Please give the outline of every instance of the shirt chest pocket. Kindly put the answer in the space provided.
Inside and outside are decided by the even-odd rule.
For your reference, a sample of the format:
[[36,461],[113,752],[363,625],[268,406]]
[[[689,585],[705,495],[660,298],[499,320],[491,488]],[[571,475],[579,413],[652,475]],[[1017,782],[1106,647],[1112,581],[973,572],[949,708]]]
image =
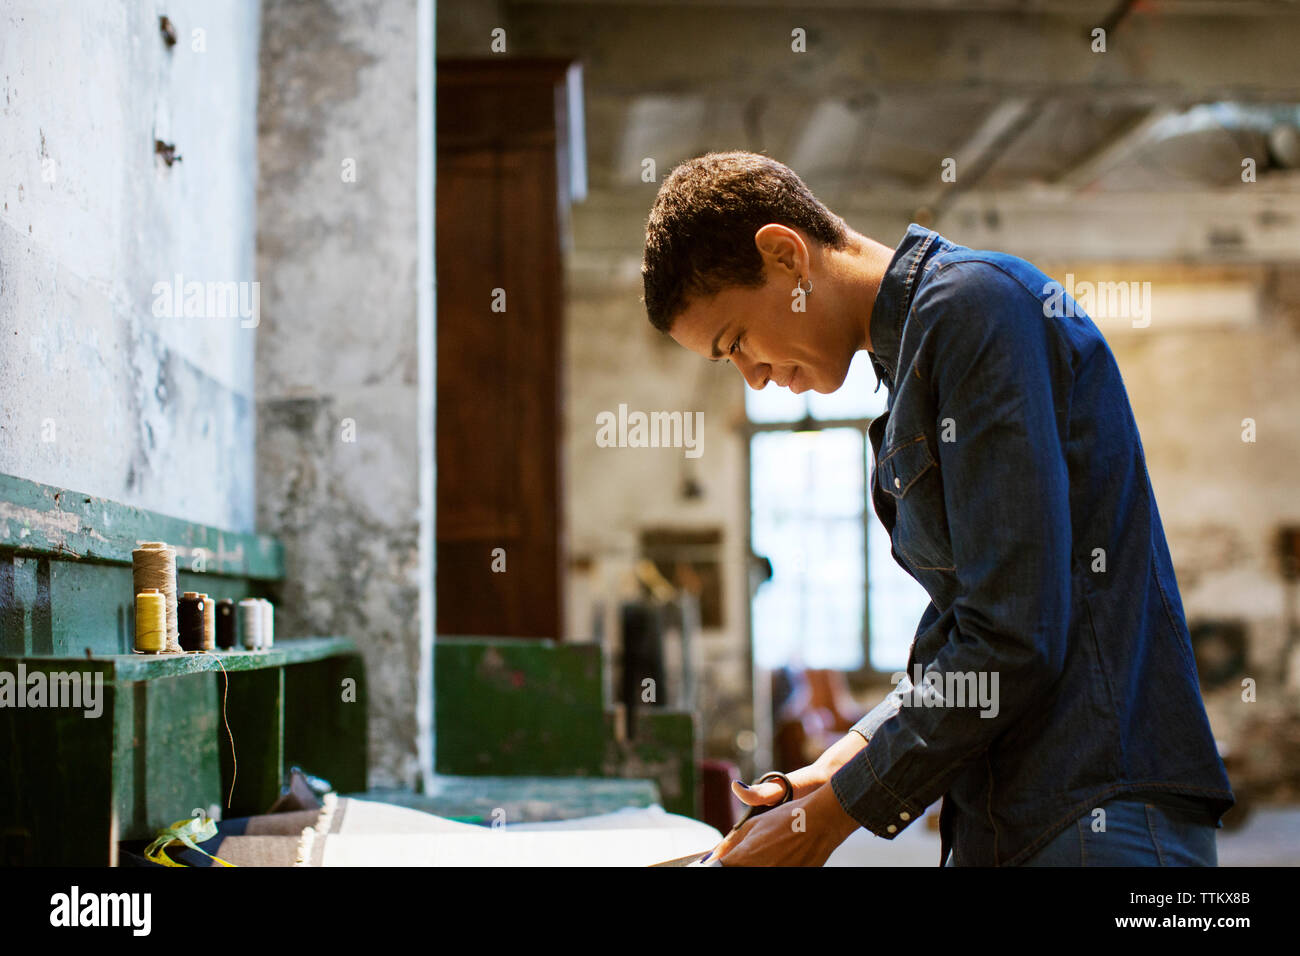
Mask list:
[[940,471],[923,434],[914,437],[898,440],[884,451],[877,464],[880,488],[894,499],[896,510],[895,524],[892,534],[893,543],[907,561],[919,570],[953,571],[954,565],[948,532]]

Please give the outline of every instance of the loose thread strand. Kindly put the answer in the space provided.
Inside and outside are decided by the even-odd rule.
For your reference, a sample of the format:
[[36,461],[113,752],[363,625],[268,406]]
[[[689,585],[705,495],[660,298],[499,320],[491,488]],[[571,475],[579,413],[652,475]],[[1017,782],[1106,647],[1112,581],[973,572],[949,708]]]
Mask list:
[[237,760],[233,735],[228,722],[227,711],[227,704],[229,684],[229,677],[220,656],[213,654],[222,671],[224,680],[223,685],[222,718],[229,737],[232,759],[232,779],[227,800],[227,810],[231,807],[235,782],[237,778]]

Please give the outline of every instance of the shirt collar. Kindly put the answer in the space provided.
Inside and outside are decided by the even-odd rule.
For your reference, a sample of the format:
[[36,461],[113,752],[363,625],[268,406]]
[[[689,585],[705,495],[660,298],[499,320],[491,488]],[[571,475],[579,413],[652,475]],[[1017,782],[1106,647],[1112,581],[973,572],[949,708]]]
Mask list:
[[878,379],[877,390],[881,381],[887,381],[891,391],[897,369],[903,324],[915,290],[915,283],[922,264],[936,239],[940,238],[938,233],[913,223],[908,227],[885,272],[875,299],[869,325],[871,348],[869,354]]

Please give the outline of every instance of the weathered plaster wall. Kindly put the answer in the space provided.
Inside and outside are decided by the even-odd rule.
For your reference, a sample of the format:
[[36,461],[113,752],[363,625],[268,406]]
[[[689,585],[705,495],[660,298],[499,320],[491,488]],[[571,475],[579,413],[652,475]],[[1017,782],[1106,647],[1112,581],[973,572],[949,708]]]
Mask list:
[[358,640],[365,655],[369,685],[371,781],[376,786],[413,786],[420,774],[420,675],[433,572],[421,566],[421,540],[432,533],[420,488],[433,480],[420,455],[432,440],[429,402],[421,398],[421,360],[432,362],[431,318],[423,319],[417,285],[420,267],[419,216],[422,174],[432,182],[432,167],[421,166],[418,117],[420,61],[417,0],[337,0],[309,3],[267,0],[262,11],[258,268],[263,278],[263,326],[267,333],[257,355],[259,527],[285,539],[287,579],[278,628],[289,634],[343,634]]
[[[156,283],[238,283],[251,307],[254,275],[258,3],[252,0],[209,5],[196,0],[62,4],[15,0],[0,15],[0,436],[0,471],[231,529],[253,529],[253,352],[259,330],[234,310],[188,317],[155,314]],[[169,168],[155,154],[155,138],[174,144],[182,159]],[[165,12],[175,26],[179,42],[169,50],[161,37],[158,16]]]
[[[1291,266],[1262,269],[1257,279],[1258,309],[1235,324],[1206,328],[1153,329],[1109,336],[1135,411],[1189,622],[1237,619],[1247,627],[1247,673],[1258,684],[1258,706],[1241,703],[1241,688],[1234,684],[1206,698],[1215,735],[1231,744],[1239,744],[1238,730],[1259,710],[1272,711],[1293,699],[1300,673],[1294,660],[1285,666],[1281,660],[1285,637],[1285,590],[1276,542],[1280,525],[1300,525],[1300,501],[1295,492],[1300,450],[1300,285]],[[1243,441],[1243,420],[1254,421],[1254,441]]]

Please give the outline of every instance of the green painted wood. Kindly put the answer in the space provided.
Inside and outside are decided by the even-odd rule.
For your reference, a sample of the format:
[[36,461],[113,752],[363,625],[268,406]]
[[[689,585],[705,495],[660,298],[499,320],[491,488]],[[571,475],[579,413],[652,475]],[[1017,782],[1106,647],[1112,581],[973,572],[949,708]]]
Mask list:
[[[292,664],[321,660],[338,655],[356,655],[356,646],[351,639],[339,637],[284,638],[267,651],[232,650],[158,655],[130,654],[94,655],[93,660],[107,664],[105,680],[114,683],[145,681],[224,670],[231,672],[279,668]],[[14,669],[21,660],[29,667],[38,664],[43,667],[56,668],[64,662],[86,660],[84,655],[35,655],[27,657],[0,657],[0,670]]]
[[[267,653],[228,652],[155,658],[131,655],[96,658],[29,657],[0,659],[0,687],[31,684],[35,673],[59,677],[63,687],[72,673],[99,680],[99,718],[86,717],[86,710],[49,707],[0,706],[0,742],[7,748],[0,769],[0,859],[44,863],[110,864],[119,840],[142,840],[198,809],[227,816],[264,812],[276,799],[284,772],[285,668],[292,661],[296,672],[324,667],[321,686],[343,668],[364,687],[364,666],[351,641],[337,638],[286,640]],[[330,754],[329,770],[351,789],[364,789],[366,764],[366,717],[363,704],[344,710],[315,729],[319,751]],[[217,661],[224,662],[231,682],[226,708],[240,764],[232,807],[226,808],[231,772],[220,694],[224,683]],[[82,821],[81,836],[69,837],[60,830],[69,819]],[[311,736],[310,720],[298,720],[298,738]]]
[[496,774],[554,776],[600,776],[604,752],[604,730],[599,646],[588,644],[559,644],[544,640],[441,638],[436,642],[435,671],[436,771],[443,774]]
[[231,751],[231,742],[225,724],[217,722],[217,748],[220,756],[222,809],[223,817],[249,816],[266,813],[279,795],[284,769],[284,712],[285,696],[284,667],[233,673],[217,677],[218,693],[223,694],[225,679],[229,680],[228,692],[224,694],[224,714],[233,738],[233,758]]
[[699,813],[697,737],[693,712],[675,711],[659,708],[647,708],[637,714],[635,737],[621,742],[613,738],[613,713],[606,714],[606,726],[609,735],[603,772],[611,776],[653,779],[662,794],[664,808],[670,812],[698,818]]
[[209,812],[222,804],[217,732],[220,722],[217,679],[211,674],[193,674],[169,680],[145,683],[115,694],[120,713],[115,723],[118,732],[112,747],[114,766],[112,791],[92,793],[87,810],[99,805],[110,792],[119,825],[119,840],[147,840],[161,829],[199,809]]
[[131,564],[131,551],[142,541],[165,541],[177,548],[178,570],[270,581],[284,578],[283,545],[271,536],[235,532],[198,524],[70,490],[57,488],[8,475],[0,475],[0,550],[9,550],[24,556],[43,555],[55,559]]
[[[235,783],[234,801],[224,814],[263,812],[276,799],[283,776],[286,738],[352,789],[364,789],[367,745],[363,663],[352,641],[336,637],[287,639],[266,652],[231,651],[153,656],[131,654],[134,630],[131,552],[141,541],[166,541],[178,548],[178,590],[202,591],[214,598],[274,597],[284,573],[283,547],[273,537],[229,532],[0,474],[0,687],[5,675],[91,675],[99,681],[102,712],[96,719],[71,708],[0,708],[0,863],[115,864],[118,840],[144,840],[197,809],[222,815],[232,775]],[[363,702],[341,708],[324,693],[344,673],[356,677]],[[227,710],[240,768],[235,775],[219,697],[228,680]],[[286,704],[290,686],[305,710]],[[293,709],[292,734],[286,735],[286,709]]]
[[121,695],[110,685],[102,683],[104,665],[83,662],[66,668],[67,672],[101,679],[102,689],[99,699],[99,717],[88,716],[85,708],[0,706],[0,848],[0,865],[69,865],[102,866],[116,863],[116,838],[113,815],[107,811],[106,795],[112,793],[116,703]]
[[337,792],[362,791],[367,785],[368,762],[367,715],[368,701],[364,660],[356,653],[326,658],[315,662],[292,664],[284,669],[285,693],[284,726],[284,767],[297,766],[309,773],[329,781]]

